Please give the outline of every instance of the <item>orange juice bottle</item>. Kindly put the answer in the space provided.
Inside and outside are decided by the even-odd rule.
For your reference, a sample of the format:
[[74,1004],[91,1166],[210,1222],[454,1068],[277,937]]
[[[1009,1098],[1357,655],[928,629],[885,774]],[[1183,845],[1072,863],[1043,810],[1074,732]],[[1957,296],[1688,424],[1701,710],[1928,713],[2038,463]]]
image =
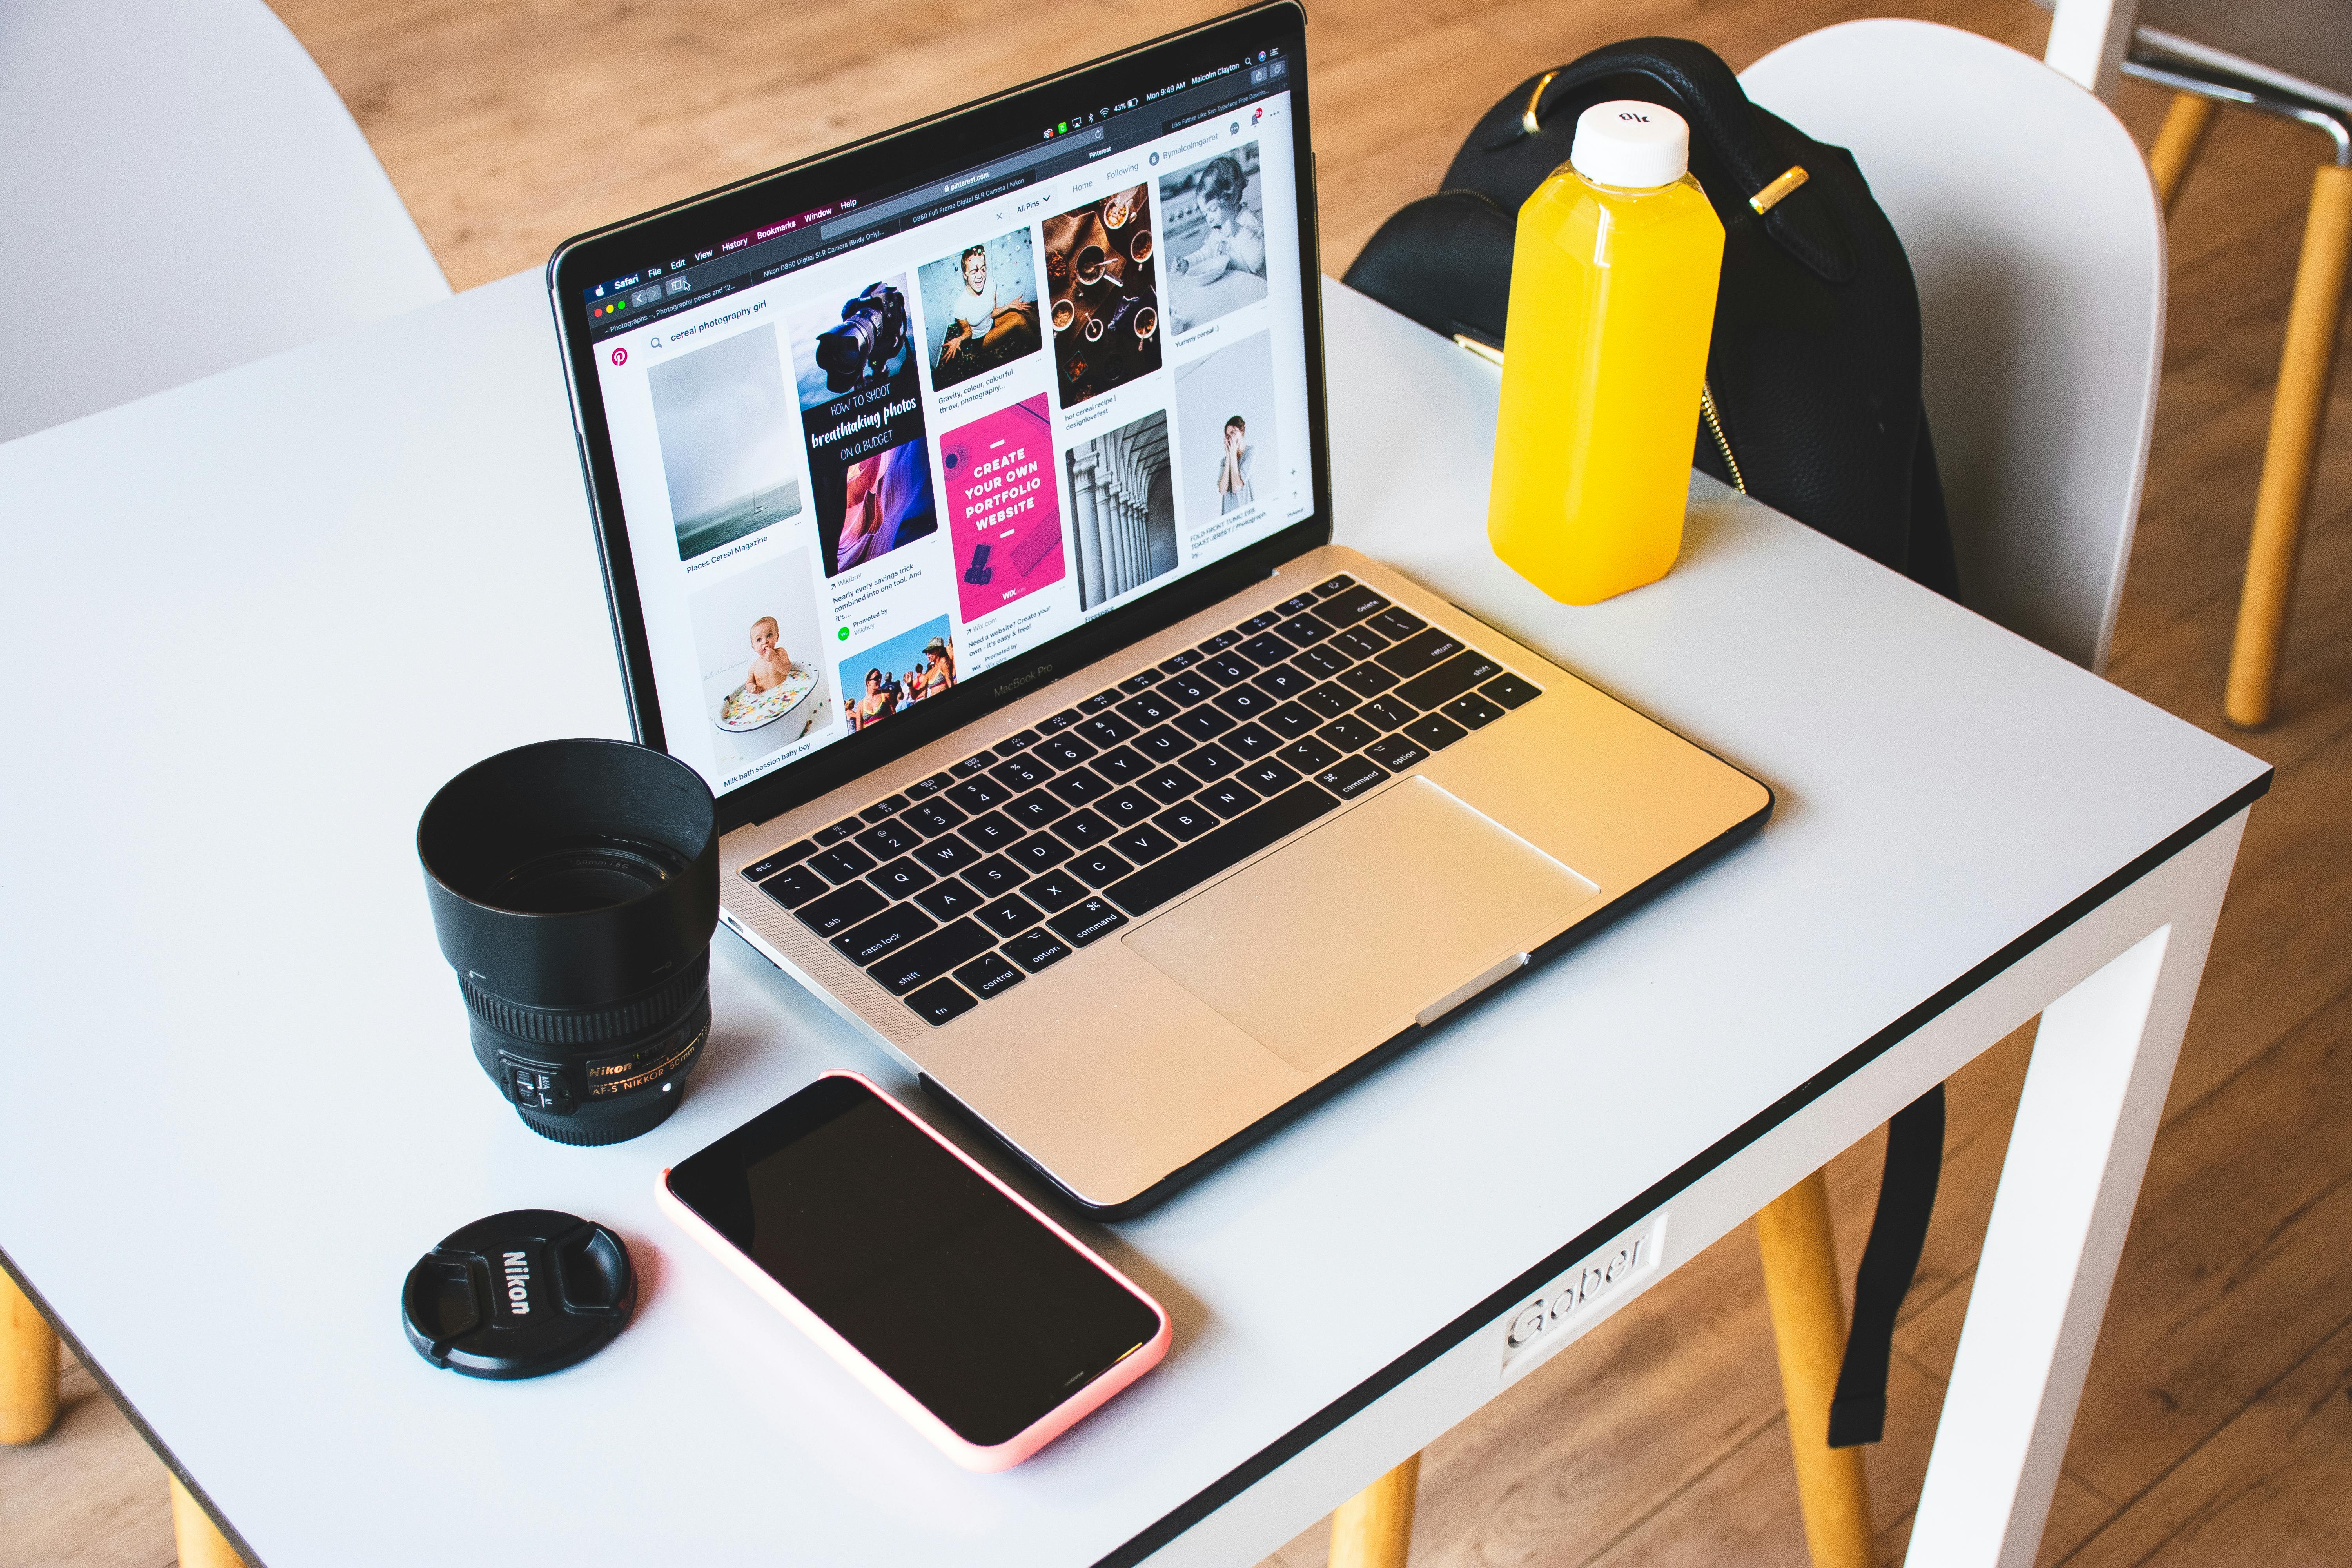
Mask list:
[[1621,100],[1592,106],[1580,116],[1569,160],[1526,201],[1517,218],[1488,521],[1489,537],[1498,557],[1556,600],[1590,605],[1661,578],[1677,559],[1725,234],[1705,194],[1687,172],[1688,125],[1671,109]]

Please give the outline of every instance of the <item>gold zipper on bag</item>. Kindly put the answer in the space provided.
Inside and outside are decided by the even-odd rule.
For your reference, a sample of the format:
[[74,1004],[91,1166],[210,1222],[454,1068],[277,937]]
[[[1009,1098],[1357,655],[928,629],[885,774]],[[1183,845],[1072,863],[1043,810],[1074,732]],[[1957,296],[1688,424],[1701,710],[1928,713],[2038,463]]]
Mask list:
[[1722,426],[1710,387],[1703,379],[1701,408],[1702,415],[1714,438],[1736,489],[1742,494],[1747,493],[1743,478]]

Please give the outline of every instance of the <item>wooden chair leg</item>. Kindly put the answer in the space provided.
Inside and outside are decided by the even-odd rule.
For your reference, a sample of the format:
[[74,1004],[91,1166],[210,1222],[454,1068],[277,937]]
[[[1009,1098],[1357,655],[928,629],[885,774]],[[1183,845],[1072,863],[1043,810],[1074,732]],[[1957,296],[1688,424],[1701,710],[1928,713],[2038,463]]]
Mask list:
[[2352,258],[2352,168],[2329,165],[2316,171],[2290,312],[2259,489],[2224,703],[2225,716],[2232,725],[2251,729],[2267,723],[2273,715],[2280,661],[2344,307],[2348,258]]
[[1759,1215],[1759,1235],[1805,1532],[1813,1568],[1874,1568],[1874,1531],[1862,1449],[1828,1447],[1829,1416],[1843,1356],[1846,1329],[1824,1178],[1818,1171],[1764,1208]]
[[2149,154],[2149,165],[2161,205],[2168,216],[2219,107],[2214,100],[2186,93],[2176,94]]
[[1417,1453],[1339,1507],[1334,1514],[1328,1568],[1405,1568],[1409,1552],[1420,1458]]
[[53,1426],[58,1409],[58,1340],[47,1322],[6,1273],[0,1273],[0,1444],[21,1445],[38,1439]]
[[179,1568],[247,1568],[244,1559],[230,1544],[175,1475],[168,1479]]

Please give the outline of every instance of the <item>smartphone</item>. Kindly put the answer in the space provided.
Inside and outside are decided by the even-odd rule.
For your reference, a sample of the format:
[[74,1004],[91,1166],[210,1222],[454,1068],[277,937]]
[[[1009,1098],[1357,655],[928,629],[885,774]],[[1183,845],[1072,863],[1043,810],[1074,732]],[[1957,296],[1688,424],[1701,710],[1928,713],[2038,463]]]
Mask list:
[[1168,1314],[1139,1288],[859,1073],[833,1071],[659,1176],[660,1206],[957,1464],[976,1471],[1003,1470],[1029,1457],[1159,1363],[1171,1341]]

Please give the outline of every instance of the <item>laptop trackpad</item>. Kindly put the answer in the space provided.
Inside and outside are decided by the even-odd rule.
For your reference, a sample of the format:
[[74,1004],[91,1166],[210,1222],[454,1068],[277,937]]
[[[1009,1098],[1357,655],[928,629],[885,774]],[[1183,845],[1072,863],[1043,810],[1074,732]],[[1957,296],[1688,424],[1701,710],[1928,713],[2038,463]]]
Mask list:
[[1591,883],[1429,780],[1414,775],[1125,936],[1129,947],[1300,1071],[1312,1071],[1347,1051],[1384,1041],[1412,1024],[1420,1011],[1527,949],[1599,890]]

